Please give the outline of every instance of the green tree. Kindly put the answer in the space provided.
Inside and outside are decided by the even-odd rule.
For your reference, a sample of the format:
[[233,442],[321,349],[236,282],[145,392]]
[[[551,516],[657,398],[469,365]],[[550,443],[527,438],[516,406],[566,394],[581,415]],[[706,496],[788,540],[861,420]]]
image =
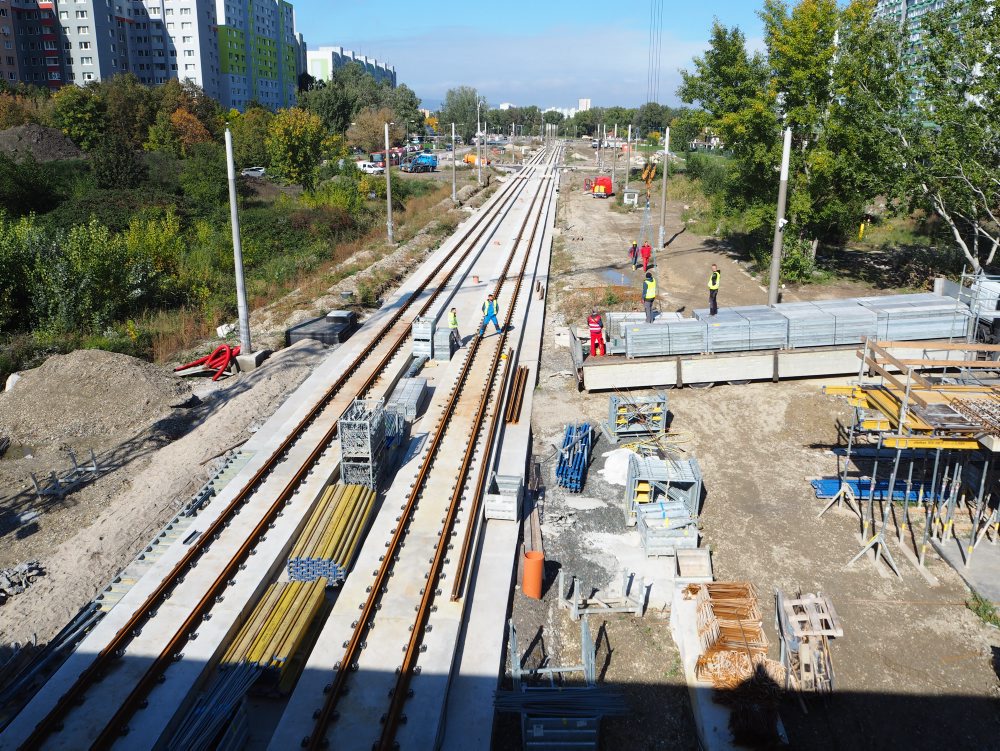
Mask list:
[[16,160],[0,150],[0,210],[16,217],[35,212],[40,213],[50,211],[58,201],[59,195],[55,179],[50,168],[46,165],[37,163],[30,155]]
[[347,142],[352,146],[356,146],[367,152],[374,152],[384,149],[384,123],[393,122],[389,129],[390,145],[397,145],[405,139],[406,135],[405,126],[398,122],[392,120],[394,113],[388,108],[373,109],[368,107],[357,114],[354,121],[347,132]]
[[468,86],[461,86],[456,88],[450,89],[446,92],[445,100],[440,113],[440,122],[450,128],[450,123],[455,123],[457,132],[468,144],[476,132],[477,122],[477,105],[481,99],[480,116],[487,110],[485,98],[481,98],[476,89]]
[[53,118],[56,126],[71,140],[82,149],[89,152],[100,143],[106,133],[108,125],[104,104],[95,87],[63,86],[52,96],[54,108]]
[[146,177],[146,166],[130,142],[110,134],[91,154],[91,168],[98,186],[102,188],[124,189],[138,187]]
[[164,109],[158,113],[154,124],[149,127],[147,139],[142,147],[147,151],[156,151],[176,157],[181,156],[181,143],[176,130],[172,122],[172,114]]
[[179,179],[182,189],[190,204],[198,214],[211,215],[228,197],[228,177],[226,163],[225,148],[213,142],[204,142],[193,145],[181,171]]
[[420,100],[412,90],[403,83],[394,88],[386,88],[383,104],[392,111],[394,121],[411,131],[423,133],[424,117],[420,110]]
[[278,112],[271,124],[267,141],[267,145],[271,158],[271,168],[290,182],[301,184],[307,191],[313,187],[316,170],[322,158],[324,141],[326,134],[320,117],[301,108],[291,108]]
[[28,328],[30,324],[29,314],[31,307],[31,282],[35,257],[39,248],[48,241],[35,222],[34,217],[24,217],[15,221],[0,210],[0,334],[8,334]]
[[154,124],[158,112],[156,95],[149,87],[142,85],[134,74],[129,73],[114,76],[100,83],[98,89],[107,114],[107,133],[118,140],[129,144],[134,149],[141,149],[148,135],[149,127]]
[[247,109],[245,113],[230,113],[230,125],[232,132],[234,159],[238,167],[262,166],[266,167],[270,165],[270,156],[266,145],[269,129],[274,116],[270,111],[262,107],[252,107]]

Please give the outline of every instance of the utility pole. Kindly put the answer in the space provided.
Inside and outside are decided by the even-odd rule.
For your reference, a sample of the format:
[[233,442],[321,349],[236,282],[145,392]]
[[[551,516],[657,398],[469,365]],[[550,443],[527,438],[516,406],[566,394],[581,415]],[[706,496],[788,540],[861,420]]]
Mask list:
[[784,218],[787,192],[791,142],[791,128],[786,128],[784,134],[777,210],[771,259],[768,304],[772,306],[777,304],[784,226],[787,222]]
[[663,159],[662,191],[660,215],[659,234],[659,248],[665,248],[665,221],[667,197],[667,180],[669,172],[670,129],[668,125],[665,129]]
[[455,122],[451,123],[451,137],[453,162],[452,177],[452,199],[454,203],[457,203],[457,192],[456,188],[457,182],[456,172],[457,166],[457,160],[456,137]]
[[477,143],[476,156],[479,185],[482,185],[482,160],[481,155],[482,137],[480,116],[481,98],[477,99]]
[[606,140],[606,125],[602,125],[598,129],[597,135],[598,139],[598,168],[602,170],[604,165],[603,160],[603,154],[604,144]]
[[385,167],[387,202],[387,244],[394,245],[392,213],[391,182],[391,167],[389,133],[390,122],[385,122],[384,127],[385,153]]
[[624,188],[627,192],[629,186],[631,151],[631,133],[632,127],[629,123],[626,147],[625,184]]
[[247,298],[245,285],[239,219],[238,213],[235,169],[231,131],[227,125],[225,132],[228,183],[234,256],[234,262],[236,283],[240,340],[240,350],[242,355],[248,355],[252,353],[250,335]]

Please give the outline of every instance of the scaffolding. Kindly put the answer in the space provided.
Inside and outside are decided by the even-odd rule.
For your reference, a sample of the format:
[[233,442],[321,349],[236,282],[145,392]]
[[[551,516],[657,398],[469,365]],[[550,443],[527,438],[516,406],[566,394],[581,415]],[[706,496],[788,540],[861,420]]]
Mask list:
[[[863,545],[848,566],[871,552],[874,562],[883,558],[897,576],[903,575],[887,543],[891,516],[896,522],[895,537],[907,559],[923,570],[928,545],[959,539],[964,566],[968,567],[978,544],[988,537],[994,545],[1000,533],[993,456],[1000,448],[1000,380],[983,375],[1000,371],[1000,363],[992,359],[1000,353],[1000,345],[951,342],[908,343],[946,354],[933,359],[898,359],[886,351],[898,343],[868,339],[858,354],[861,362],[856,385],[825,387],[826,394],[846,396],[853,409],[847,433],[847,447],[834,492],[823,493],[830,499],[818,515],[822,516],[833,506],[846,506],[859,517]],[[871,474],[862,474],[859,459],[871,459]],[[852,457],[858,469],[858,477],[850,478]]]

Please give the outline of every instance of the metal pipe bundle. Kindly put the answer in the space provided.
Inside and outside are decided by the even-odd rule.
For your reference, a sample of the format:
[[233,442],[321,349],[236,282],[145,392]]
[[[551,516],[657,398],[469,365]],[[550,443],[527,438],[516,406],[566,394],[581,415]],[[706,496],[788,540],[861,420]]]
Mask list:
[[591,439],[591,429],[589,423],[567,425],[556,470],[557,485],[566,488],[572,492],[581,492],[585,481],[586,471],[590,461]]
[[307,521],[302,533],[293,547],[288,562],[289,578],[295,581],[313,581],[321,577],[334,581],[342,581],[346,575],[364,529],[367,525],[375,500],[375,491],[360,485],[336,485],[328,488]]

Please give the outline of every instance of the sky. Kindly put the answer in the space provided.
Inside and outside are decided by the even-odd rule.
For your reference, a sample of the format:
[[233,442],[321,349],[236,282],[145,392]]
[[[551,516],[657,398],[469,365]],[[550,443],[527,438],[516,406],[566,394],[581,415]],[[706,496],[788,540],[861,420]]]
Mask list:
[[[292,0],[298,29],[310,50],[323,46],[340,46],[390,63],[397,71],[397,80],[413,89],[426,107],[436,110],[449,88],[464,85],[475,87],[493,107],[504,102],[545,107],[575,107],[579,98],[590,98],[593,106],[637,106],[646,100],[650,21],[649,0],[625,3],[590,0],[506,0],[502,2],[462,2],[435,0],[422,4],[397,0]],[[680,81],[678,69],[691,67],[691,58],[705,51],[713,18],[742,29],[752,49],[761,47],[761,25],[755,11],[763,4],[757,0],[662,0],[663,14],[658,102],[669,105],[680,105],[675,93]]]

